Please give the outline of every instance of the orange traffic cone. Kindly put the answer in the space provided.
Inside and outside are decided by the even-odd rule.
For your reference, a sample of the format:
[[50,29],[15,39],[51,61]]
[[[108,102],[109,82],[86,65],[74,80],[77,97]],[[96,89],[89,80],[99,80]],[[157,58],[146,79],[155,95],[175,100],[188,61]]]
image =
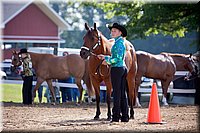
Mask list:
[[158,94],[157,90],[156,83],[153,83],[151,95],[149,105],[148,114],[147,123],[150,124],[162,124],[165,123],[161,121],[160,107],[159,103]]

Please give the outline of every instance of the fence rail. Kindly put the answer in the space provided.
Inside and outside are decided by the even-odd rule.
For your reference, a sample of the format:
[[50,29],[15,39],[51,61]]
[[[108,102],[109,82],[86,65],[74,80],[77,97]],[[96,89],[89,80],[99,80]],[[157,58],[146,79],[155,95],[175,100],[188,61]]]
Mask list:
[[[168,93],[194,93],[197,91],[194,89],[183,89],[169,88],[168,91]],[[67,83],[53,82],[53,84],[52,82],[53,86],[60,87],[66,87],[73,88],[77,88],[77,85],[73,83]],[[2,80],[1,84],[23,84],[23,81],[21,80]],[[151,92],[151,88],[147,87],[149,88],[144,87],[146,88],[142,88],[140,87],[138,91],[138,92],[142,92],[149,93]],[[185,75],[189,72],[185,71],[178,71],[174,74],[177,75]],[[100,86],[100,90],[106,90],[106,87],[104,86]],[[160,94],[162,91],[162,89],[158,87],[157,89]],[[45,82],[43,82],[42,86],[47,86],[47,83]],[[86,85],[84,84],[82,84],[84,89],[86,89]],[[33,85],[37,84],[36,83],[36,81],[33,81]]]

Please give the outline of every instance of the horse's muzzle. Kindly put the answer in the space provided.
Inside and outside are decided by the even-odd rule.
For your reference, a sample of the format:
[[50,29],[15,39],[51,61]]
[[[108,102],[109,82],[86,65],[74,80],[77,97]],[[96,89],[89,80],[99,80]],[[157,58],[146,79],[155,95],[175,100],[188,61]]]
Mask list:
[[184,78],[184,80],[189,81],[194,79],[198,77],[198,74],[197,73],[193,71],[193,72],[188,75]]
[[14,72],[16,69],[16,67],[12,65],[10,67],[11,72]]
[[90,52],[88,50],[82,49],[81,48],[80,55],[83,59],[87,59],[90,54]]

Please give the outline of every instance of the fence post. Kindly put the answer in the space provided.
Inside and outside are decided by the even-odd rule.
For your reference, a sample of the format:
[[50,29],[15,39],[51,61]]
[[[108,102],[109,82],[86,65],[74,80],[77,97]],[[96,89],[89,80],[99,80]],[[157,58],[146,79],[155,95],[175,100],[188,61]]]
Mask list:
[[200,105],[200,77],[198,77],[194,80],[196,92],[195,93],[195,103],[196,105]]

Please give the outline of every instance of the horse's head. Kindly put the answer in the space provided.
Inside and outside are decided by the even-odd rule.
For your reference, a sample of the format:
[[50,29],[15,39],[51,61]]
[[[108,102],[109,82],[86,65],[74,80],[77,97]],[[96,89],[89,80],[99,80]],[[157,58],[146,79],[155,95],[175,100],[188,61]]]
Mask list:
[[82,58],[87,59],[89,55],[90,56],[92,54],[97,54],[98,51],[100,47],[101,43],[101,36],[99,31],[97,30],[96,23],[94,23],[94,29],[89,27],[87,23],[85,23],[85,28],[87,31],[87,32],[83,38],[84,42],[83,46],[81,48],[80,55]]
[[21,58],[18,53],[14,50],[12,53],[12,60],[11,64],[15,67],[17,67],[21,65],[22,63]]
[[189,57],[185,57],[187,58],[185,65],[184,64],[185,69],[189,71],[190,72],[186,77],[185,79],[187,80],[192,79],[197,76],[198,72],[198,67],[196,66],[194,61],[192,57],[192,54],[190,54]]

